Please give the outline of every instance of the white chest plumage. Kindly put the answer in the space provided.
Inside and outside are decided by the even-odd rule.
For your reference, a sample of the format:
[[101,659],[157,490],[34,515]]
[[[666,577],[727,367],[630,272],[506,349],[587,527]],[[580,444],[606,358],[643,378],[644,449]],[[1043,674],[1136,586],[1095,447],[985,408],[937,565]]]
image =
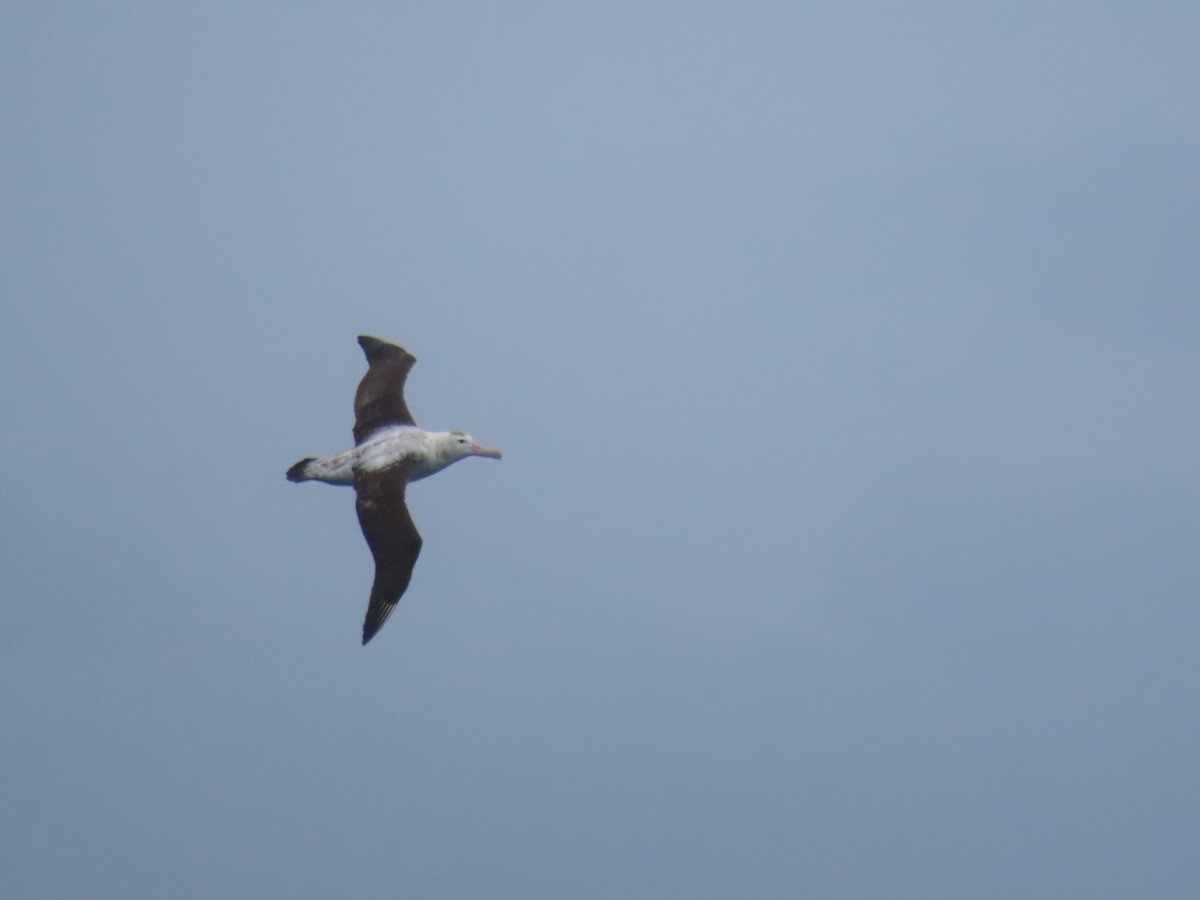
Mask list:
[[356,447],[338,454],[313,460],[308,464],[305,474],[308,479],[336,485],[354,485],[354,471],[375,472],[403,463],[408,467],[410,482],[422,479],[439,471],[454,461],[456,457],[446,457],[440,451],[439,435],[431,434],[415,426],[394,426],[381,430]]

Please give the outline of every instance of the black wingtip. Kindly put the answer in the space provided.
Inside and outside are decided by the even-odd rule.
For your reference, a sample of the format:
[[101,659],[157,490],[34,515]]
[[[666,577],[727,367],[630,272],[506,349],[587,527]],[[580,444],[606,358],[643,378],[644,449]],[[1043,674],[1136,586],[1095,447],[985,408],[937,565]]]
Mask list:
[[307,480],[306,471],[308,464],[315,461],[316,457],[309,457],[301,460],[296,463],[287,470],[286,475],[287,479],[292,482],[299,482]]
[[362,641],[362,645],[366,646],[378,633],[388,616],[386,612],[382,615],[368,616],[363,625]]
[[369,365],[390,356],[399,355],[409,357],[415,361],[415,357],[403,348],[391,343],[369,335],[359,335],[357,341],[364,352]]
[[390,617],[396,606],[393,602],[369,608],[363,624],[362,646],[364,646],[376,636]]

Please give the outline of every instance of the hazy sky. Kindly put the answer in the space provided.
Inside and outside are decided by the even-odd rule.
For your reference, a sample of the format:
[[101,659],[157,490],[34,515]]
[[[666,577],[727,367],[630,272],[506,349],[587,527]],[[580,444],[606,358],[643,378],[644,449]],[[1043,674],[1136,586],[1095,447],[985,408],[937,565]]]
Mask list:
[[[1190,898],[1200,890],[1200,557],[1200,54],[1200,6],[1175,2],[517,3],[9,3],[0,37],[0,407],[8,458],[0,478],[0,771],[0,895],[31,900],[248,897],[574,900]],[[423,426],[464,429],[506,451],[502,463],[471,459],[413,488],[409,500],[426,545],[404,603],[367,649],[358,643],[373,568],[347,490],[284,481],[295,459],[349,447],[363,331],[403,344],[417,356],[408,402]]]

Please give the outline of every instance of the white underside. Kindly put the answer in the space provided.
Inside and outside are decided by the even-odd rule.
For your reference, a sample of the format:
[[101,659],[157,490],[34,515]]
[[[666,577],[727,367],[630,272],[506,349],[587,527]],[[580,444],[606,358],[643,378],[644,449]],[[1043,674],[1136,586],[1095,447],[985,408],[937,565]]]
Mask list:
[[439,435],[429,433],[415,426],[390,426],[375,433],[360,445],[341,453],[313,460],[305,469],[306,480],[315,480],[334,485],[353,485],[355,471],[372,472],[388,468],[404,461],[409,469],[408,481],[415,481],[433,474],[455,461],[439,452]]

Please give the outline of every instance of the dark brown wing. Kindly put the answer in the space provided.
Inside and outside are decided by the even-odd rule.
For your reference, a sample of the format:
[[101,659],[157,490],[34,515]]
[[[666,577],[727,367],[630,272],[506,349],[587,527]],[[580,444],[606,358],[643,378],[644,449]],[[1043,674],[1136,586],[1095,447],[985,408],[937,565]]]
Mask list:
[[378,429],[388,425],[415,425],[404,399],[404,387],[407,376],[417,359],[402,348],[370,336],[359,336],[358,341],[366,356],[370,367],[358,387],[355,400],[355,418],[354,436],[356,446]]
[[357,496],[356,508],[361,528],[375,561],[375,576],[363,628],[362,644],[366,645],[385,623],[408,585],[423,542],[411,518],[405,502],[407,471],[405,466],[399,465],[380,472],[360,475],[356,474],[355,485]]

